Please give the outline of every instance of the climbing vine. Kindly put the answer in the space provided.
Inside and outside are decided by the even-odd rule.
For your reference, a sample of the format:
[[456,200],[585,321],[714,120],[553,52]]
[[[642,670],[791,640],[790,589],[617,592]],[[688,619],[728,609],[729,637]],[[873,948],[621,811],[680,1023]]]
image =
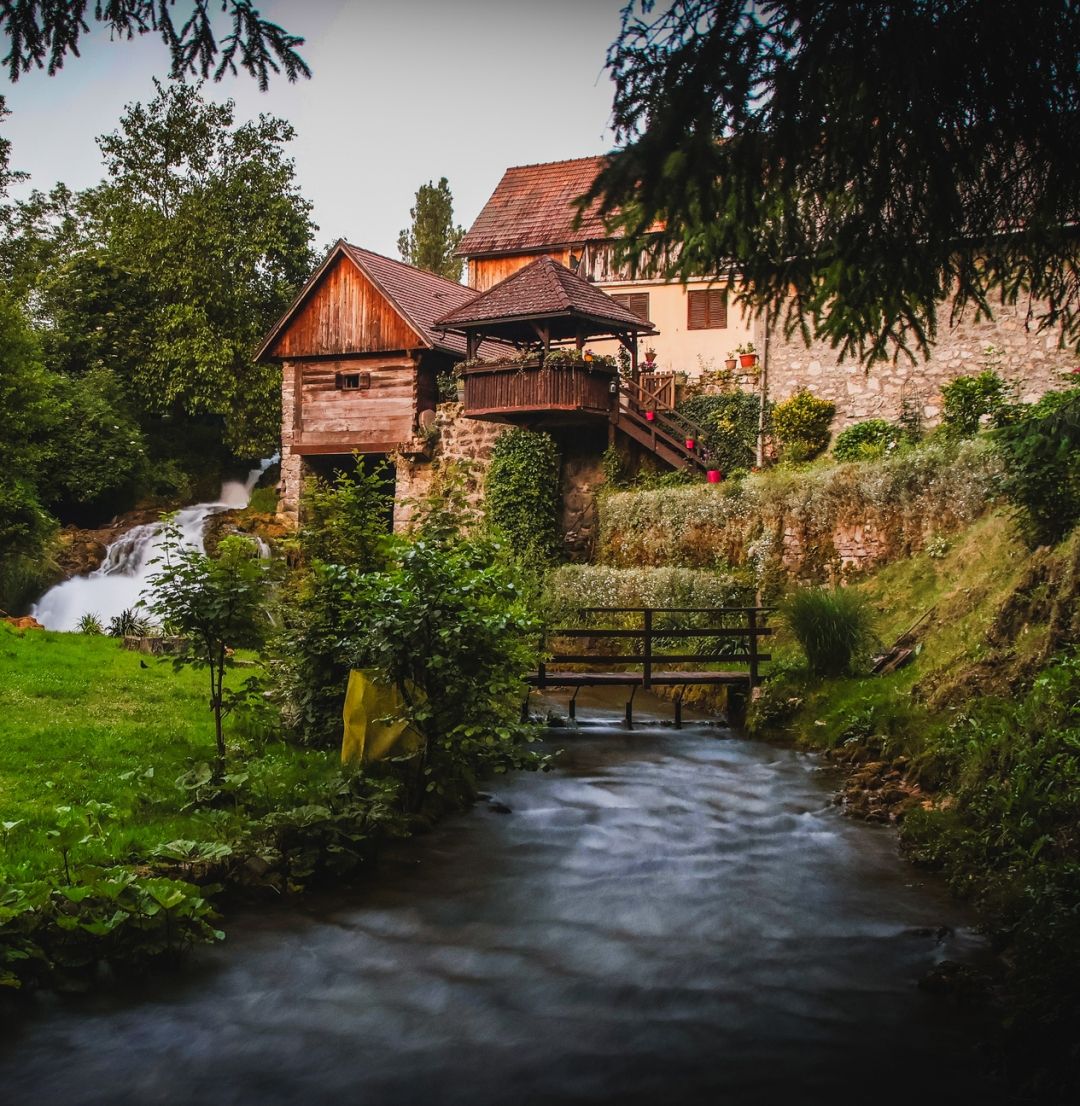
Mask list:
[[492,460],[486,479],[485,502],[488,521],[506,535],[515,551],[530,559],[553,560],[559,548],[559,529],[558,525],[560,460],[555,442],[548,434],[516,428],[499,437],[493,449]]

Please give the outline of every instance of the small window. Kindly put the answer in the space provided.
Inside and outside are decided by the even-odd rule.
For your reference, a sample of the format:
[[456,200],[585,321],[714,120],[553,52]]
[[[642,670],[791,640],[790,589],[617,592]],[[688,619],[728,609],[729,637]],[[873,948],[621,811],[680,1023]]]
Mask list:
[[688,312],[687,329],[718,329],[727,327],[727,289],[709,289],[687,292]]
[[335,377],[335,382],[337,390],[360,390],[370,388],[371,375],[370,372],[354,372],[352,373],[337,373]]
[[649,321],[650,306],[648,293],[631,293],[627,294],[614,294],[610,297],[616,302],[646,322]]

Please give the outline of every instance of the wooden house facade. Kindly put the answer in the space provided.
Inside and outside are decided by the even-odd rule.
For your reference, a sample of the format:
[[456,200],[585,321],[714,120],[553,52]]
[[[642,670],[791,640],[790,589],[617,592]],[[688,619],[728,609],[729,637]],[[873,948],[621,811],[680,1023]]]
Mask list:
[[339,240],[313,274],[290,307],[264,340],[256,359],[280,363],[282,370],[282,511],[296,517],[304,473],[349,464],[354,452],[374,457],[413,453],[422,450],[421,431],[433,422],[438,396],[437,377],[465,357],[465,338],[433,329],[432,321],[475,298],[474,290]]

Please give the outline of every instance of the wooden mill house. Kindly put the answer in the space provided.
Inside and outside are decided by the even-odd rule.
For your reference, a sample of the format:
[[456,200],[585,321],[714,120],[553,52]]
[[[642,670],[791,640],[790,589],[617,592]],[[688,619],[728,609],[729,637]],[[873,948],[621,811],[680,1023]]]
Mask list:
[[[554,259],[541,255],[481,293],[339,240],[313,274],[292,305],[267,336],[257,356],[282,365],[282,513],[297,518],[303,475],[350,468],[357,454],[363,464],[388,458],[396,467],[398,501],[416,488],[416,469],[429,464],[438,398],[438,376],[457,367],[464,381],[461,417],[545,429],[557,437],[565,459],[586,459],[596,468],[600,454],[614,440],[669,464],[704,471],[709,464],[700,447],[700,431],[677,415],[668,399],[655,394],[638,371],[638,338],[657,333],[650,323]],[[593,353],[590,342],[603,341],[622,349],[625,372],[619,373],[615,356]]]

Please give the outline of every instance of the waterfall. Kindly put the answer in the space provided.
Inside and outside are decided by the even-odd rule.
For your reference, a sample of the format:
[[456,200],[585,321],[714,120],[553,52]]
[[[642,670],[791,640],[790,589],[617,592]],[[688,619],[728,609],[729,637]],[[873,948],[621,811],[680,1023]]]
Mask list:
[[[66,580],[47,591],[31,609],[31,615],[49,630],[74,631],[83,614],[94,613],[105,625],[124,610],[133,607],[144,594],[149,577],[155,569],[151,564],[162,552],[163,526],[158,522],[137,526],[126,532],[109,545],[101,565],[91,573]],[[277,457],[264,460],[259,467],[251,470],[244,481],[225,481],[217,501],[192,505],[175,512],[175,522],[185,544],[202,551],[205,526],[209,517],[223,511],[245,507],[260,476]],[[268,548],[260,541],[260,554],[267,555]]]

